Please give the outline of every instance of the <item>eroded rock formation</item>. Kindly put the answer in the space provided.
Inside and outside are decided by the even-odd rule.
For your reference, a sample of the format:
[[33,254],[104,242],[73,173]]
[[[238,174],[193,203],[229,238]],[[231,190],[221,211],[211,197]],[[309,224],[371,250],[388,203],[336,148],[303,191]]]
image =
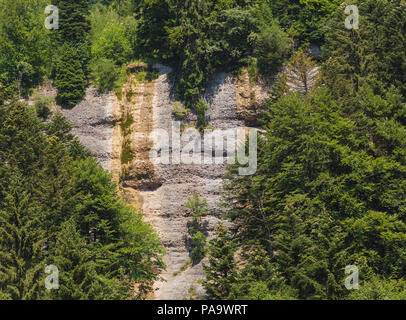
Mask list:
[[[122,89],[121,100],[114,93],[99,95],[95,88],[88,88],[85,100],[72,109],[63,111],[74,127],[73,132],[94,154],[105,169],[111,172],[114,180],[119,183],[121,193],[125,201],[143,213],[144,219],[152,225],[158,233],[167,251],[165,258],[167,269],[162,275],[162,281],[158,281],[155,285],[156,290],[150,299],[186,299],[203,297],[204,291],[199,283],[204,277],[203,264],[205,260],[195,265],[191,264],[190,249],[188,242],[188,223],[191,219],[189,211],[184,207],[187,201],[195,192],[208,201],[209,215],[203,218],[204,229],[209,239],[221,218],[222,179],[228,165],[225,161],[221,164],[179,164],[155,165],[151,162],[150,153],[152,142],[150,137],[153,130],[164,129],[171,135],[172,131],[174,102],[176,102],[175,85],[170,79],[171,68],[158,64],[153,67],[161,74],[157,79],[141,79],[131,72],[145,66],[132,66],[127,80]],[[257,112],[261,103],[255,101],[264,97],[264,91],[252,86],[244,73],[239,79],[225,73],[218,73],[207,87],[205,98],[210,108],[207,114],[208,126],[213,129],[234,129],[256,124]],[[256,95],[244,101],[244,94],[249,94],[254,90]]]

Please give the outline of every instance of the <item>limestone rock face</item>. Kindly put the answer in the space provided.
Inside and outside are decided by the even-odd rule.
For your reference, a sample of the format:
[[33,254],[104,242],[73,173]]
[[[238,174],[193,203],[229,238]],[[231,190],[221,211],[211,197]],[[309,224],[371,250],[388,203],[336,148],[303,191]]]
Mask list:
[[104,94],[100,95],[95,87],[87,88],[84,100],[71,109],[62,109],[62,112],[67,118],[73,126],[72,133],[77,136],[80,140],[93,154],[105,170],[111,171],[111,163],[113,158],[112,139],[114,129],[114,125],[117,120],[117,115],[114,111],[114,105],[116,98],[113,93]]
[[162,179],[156,174],[154,166],[151,162],[139,161],[141,162],[134,162],[130,167],[126,178],[123,182],[123,187],[130,187],[139,190],[149,190],[157,188],[162,185]]
[[[142,209],[146,221],[150,223],[158,232],[167,251],[165,259],[167,269],[162,275],[163,280],[156,283],[155,299],[190,299],[192,291],[194,298],[202,297],[204,292],[198,281],[204,279],[203,263],[208,263],[204,260],[196,265],[190,265],[190,254],[188,246],[188,234],[187,225],[191,218],[188,211],[184,206],[187,201],[195,192],[208,201],[210,214],[202,220],[209,239],[214,229],[220,220],[221,209],[222,179],[225,172],[227,163],[219,164],[180,164],[156,165],[155,170],[162,184],[158,189],[141,191],[141,196],[143,204]],[[243,122],[238,119],[235,98],[236,93],[235,88],[234,78],[228,74],[219,73],[207,88],[205,99],[208,103],[210,108],[207,114],[209,126],[218,129],[229,129],[243,127]],[[168,75],[169,69],[161,65],[154,66],[162,73],[155,83],[155,92],[152,103],[153,111],[153,128],[166,130],[171,138],[172,132],[173,111],[174,84],[170,82]],[[171,147],[169,151],[171,157],[173,151]]]
[[127,73],[133,73],[141,71],[146,71],[148,69],[148,65],[146,63],[140,62],[136,62],[138,63],[132,63],[126,66]]
[[269,97],[268,92],[269,88],[264,84],[256,83],[251,80],[247,69],[244,69],[240,75],[236,79],[236,90],[235,101],[237,108],[236,107],[238,118],[241,119],[248,126],[258,127],[260,124],[261,113],[265,110],[264,100]]
[[[204,297],[204,291],[198,280],[204,279],[203,265],[207,260],[192,266],[188,238],[188,224],[191,220],[190,213],[184,205],[195,192],[207,200],[210,214],[203,219],[204,228],[209,240],[218,223],[221,221],[222,179],[226,171],[227,162],[202,164],[186,164],[182,163],[156,164],[151,161],[150,152],[152,146],[150,136],[151,131],[162,129],[168,132],[171,143],[174,117],[173,112],[176,95],[176,85],[170,80],[169,73],[173,70],[157,63],[154,67],[161,75],[153,81],[135,84],[131,76],[123,88],[123,92],[134,92],[128,98],[123,93],[123,100],[119,100],[114,93],[99,95],[94,87],[87,90],[85,99],[71,110],[61,110],[73,126],[73,132],[86,147],[90,149],[103,167],[111,172],[114,179],[120,183],[121,194],[127,203],[143,213],[144,220],[152,225],[160,237],[167,253],[164,259],[167,266],[166,270],[162,275],[162,280],[155,283],[156,290],[150,299],[187,299]],[[249,121],[250,116],[242,117],[243,108],[238,99],[240,89],[238,79],[229,74],[219,72],[208,86],[204,97],[210,108],[207,114],[208,126],[213,129],[230,130],[243,127],[256,121]],[[127,163],[122,163],[122,151],[125,141],[129,141],[133,159]],[[133,121],[123,135],[123,124],[130,113]],[[145,66],[131,66],[131,71]],[[170,158],[174,149],[169,148]],[[253,114],[252,120],[258,116]],[[181,149],[186,144],[182,142]]]
[[[113,154],[112,139],[115,123],[119,120],[119,115],[115,107],[117,98],[114,93],[109,93],[100,95],[95,87],[90,87],[86,89],[86,94],[83,100],[72,109],[63,109],[54,103],[51,107],[53,111],[61,111],[62,113],[73,126],[72,134],[78,137],[82,144],[86,146],[91,152],[104,169],[110,171],[112,159],[114,158]],[[46,82],[36,90],[34,94],[27,102],[31,105],[35,104],[35,99],[39,97],[55,98],[57,94],[57,89],[53,86],[51,82]]]

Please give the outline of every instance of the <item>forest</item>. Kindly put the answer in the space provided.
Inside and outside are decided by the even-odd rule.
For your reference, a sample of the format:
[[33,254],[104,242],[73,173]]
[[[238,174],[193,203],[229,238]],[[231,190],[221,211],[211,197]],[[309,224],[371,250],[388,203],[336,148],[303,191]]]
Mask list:
[[[197,128],[204,130],[209,107],[203,99],[208,84],[219,71],[237,76],[247,69],[252,82],[270,83],[270,92],[259,119],[258,168],[253,176],[238,175],[238,164],[229,166],[224,177],[224,193],[221,205],[223,223],[219,223],[211,239],[205,239],[201,220],[208,212],[206,200],[196,195],[185,204],[193,218],[190,229],[193,262],[203,260],[205,300],[406,300],[406,0],[29,0],[0,0],[0,299],[23,300],[100,300],[148,299],[165,266],[165,250],[156,231],[143,219],[142,214],[123,201],[117,184],[72,132],[72,126],[61,113],[51,110],[49,100],[40,99],[30,106],[26,101],[42,83],[50,80],[58,91],[55,103],[65,109],[72,109],[85,98],[86,88],[93,85],[101,93],[114,92],[119,96],[127,77],[127,65],[134,62],[159,63],[172,66],[177,95],[185,108],[197,116]],[[58,265],[59,273],[59,290],[46,290],[44,265]],[[350,291],[345,287],[347,265],[359,268],[359,289]],[[359,9],[359,28],[347,29],[345,24],[349,4]],[[50,4],[59,9],[58,27],[54,28],[56,20],[48,19],[49,29],[43,23],[52,13],[44,10]],[[312,47],[319,48],[317,55],[311,52]]]

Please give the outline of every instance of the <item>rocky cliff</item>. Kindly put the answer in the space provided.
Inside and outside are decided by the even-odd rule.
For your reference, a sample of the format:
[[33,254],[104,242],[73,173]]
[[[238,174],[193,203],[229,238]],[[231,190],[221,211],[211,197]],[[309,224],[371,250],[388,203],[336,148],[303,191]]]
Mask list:
[[[158,129],[163,129],[172,134],[173,110],[176,99],[175,84],[170,78],[171,68],[156,63],[153,68],[160,76],[151,78],[130,73],[119,98],[113,93],[98,95],[96,88],[89,88],[83,101],[71,110],[61,110],[73,125],[73,132],[93,153],[103,167],[111,172],[114,180],[119,183],[121,192],[125,201],[142,212],[144,217],[157,231],[167,251],[165,258],[167,269],[162,275],[162,280],[155,284],[156,291],[150,299],[196,299],[204,296],[204,292],[199,282],[204,276],[202,265],[205,261],[195,265],[191,263],[187,224],[191,219],[189,212],[184,205],[193,194],[197,193],[208,201],[210,214],[203,219],[204,227],[209,240],[214,229],[220,220],[221,211],[222,179],[226,169],[226,163],[205,165],[183,164],[154,165],[151,161],[150,151],[152,147],[151,132]],[[207,87],[205,98],[210,108],[207,113],[208,127],[219,129],[243,128],[256,123],[253,119],[258,117],[262,100],[266,95],[256,87],[251,85],[246,73],[237,78],[225,73],[218,73]],[[194,121],[193,114],[189,120]]]
[[[155,299],[185,299],[202,297],[204,293],[198,281],[204,278],[202,265],[205,261],[196,265],[190,263],[190,249],[187,244],[188,240],[187,224],[191,219],[188,211],[184,206],[188,198],[197,193],[208,201],[210,214],[203,219],[203,224],[209,238],[220,219],[221,212],[222,178],[226,169],[226,164],[199,165],[173,164],[155,166],[162,185],[154,190],[142,190],[141,195],[143,204],[142,209],[145,220],[151,223],[158,232],[168,252],[165,259],[167,269],[162,276],[164,280],[156,283]],[[241,93],[243,89],[239,88],[237,79],[226,73],[218,73],[207,87],[205,98],[210,108],[207,114],[208,127],[219,129],[231,129],[245,127],[244,120],[238,112],[244,106],[237,106],[237,95]],[[172,114],[175,97],[174,89],[175,85],[169,79],[168,74],[171,70],[161,65],[155,65],[162,75],[155,81],[155,93],[152,101],[153,117],[153,129],[166,129],[171,135],[173,118]],[[169,149],[170,157],[173,149]]]

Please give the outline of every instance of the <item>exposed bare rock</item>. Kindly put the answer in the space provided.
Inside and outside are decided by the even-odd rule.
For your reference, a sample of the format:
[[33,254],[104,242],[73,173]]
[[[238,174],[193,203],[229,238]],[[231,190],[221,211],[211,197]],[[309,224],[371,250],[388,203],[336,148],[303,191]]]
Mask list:
[[117,115],[113,106],[116,101],[116,96],[112,93],[100,95],[95,87],[91,87],[86,90],[86,95],[83,101],[71,109],[62,109],[62,113],[66,116],[73,126],[72,133],[77,136],[84,145],[91,151],[103,168],[110,171],[113,157],[112,140],[115,122],[118,121]]
[[[221,208],[220,204],[222,191],[222,178],[225,172],[226,164],[198,165],[173,164],[165,165],[156,165],[156,171],[163,185],[154,190],[147,190],[141,191],[141,195],[143,204],[142,209],[145,220],[152,224],[158,232],[167,251],[165,258],[167,269],[162,275],[164,280],[156,283],[155,299],[189,299],[191,295],[191,290],[196,293],[196,297],[203,296],[204,291],[198,281],[204,279],[203,262],[190,267],[190,257],[187,225],[191,218],[188,211],[184,206],[188,199],[196,192],[203,198],[208,200],[210,214],[202,220],[210,240],[214,229],[220,220]],[[210,107],[208,114],[208,125],[215,128],[224,129],[242,127],[243,123],[237,117],[235,98],[235,85],[233,77],[224,73],[219,73],[207,89],[207,93],[205,97]],[[161,65],[155,65],[162,75],[155,82],[155,92],[152,103],[153,109],[153,129],[166,129],[172,135],[172,117],[174,90],[174,85],[168,78],[168,74],[171,70]],[[170,148],[170,157],[173,152]]]
[[[99,95],[95,88],[89,88],[83,101],[72,109],[63,111],[74,127],[73,132],[95,155],[103,166],[112,172],[114,180],[120,183],[122,196],[127,203],[142,211],[145,221],[149,222],[158,233],[167,251],[165,258],[167,269],[162,275],[163,280],[155,283],[156,291],[152,299],[190,299],[193,291],[193,298],[204,297],[204,291],[199,281],[205,278],[203,267],[206,260],[191,266],[190,247],[188,241],[188,223],[191,219],[189,212],[184,205],[193,194],[197,193],[208,201],[209,215],[202,220],[206,234],[210,240],[216,226],[221,220],[222,179],[228,163],[218,164],[183,164],[153,165],[149,152],[152,146],[150,136],[152,130],[164,129],[172,136],[173,104],[176,98],[175,84],[170,81],[168,75],[172,70],[168,67],[158,64],[154,66],[161,74],[158,79],[152,81],[136,82],[130,75],[123,87],[122,101],[118,100],[114,93]],[[207,114],[209,127],[220,129],[229,129],[245,127],[244,121],[250,124],[254,123],[253,119],[258,117],[256,109],[251,111],[252,97],[244,104],[237,98],[240,92],[255,92],[255,99],[262,99],[264,93],[255,88],[248,82],[238,80],[229,74],[219,72],[208,86],[205,97],[210,109]],[[127,163],[123,163],[123,148],[129,146],[131,154]],[[127,121],[129,115],[133,121]],[[170,149],[170,157],[174,150]],[[250,85],[248,89],[243,86]]]
[[[119,115],[115,107],[116,99],[115,94],[112,93],[100,95],[95,87],[87,87],[85,98],[77,105],[71,109],[62,109],[54,103],[50,106],[53,111],[61,111],[66,117],[73,127],[72,132],[92,153],[105,170],[111,171],[112,160],[114,157],[112,143],[112,138],[115,124],[119,119]],[[37,89],[27,102],[32,106],[39,97],[50,98],[54,100],[57,94],[57,89],[53,86],[51,82],[46,82]]]
[[264,103],[265,99],[269,97],[268,91],[269,87],[262,83],[253,82],[249,75],[248,70],[244,69],[242,73],[237,77],[236,82],[236,90],[235,99],[237,107],[237,114],[239,119],[243,120],[246,125],[255,127],[260,125],[259,119],[261,118],[261,114],[265,109]]
[[[155,91],[155,81],[146,79],[142,81],[137,81],[135,75],[129,75],[127,82],[123,88],[123,97],[125,97],[121,103],[121,109],[124,117],[132,119],[129,123],[129,127],[123,129],[124,142],[127,142],[131,152],[131,158],[129,162],[122,164],[122,185],[126,188],[132,188],[137,190],[152,189],[159,187],[162,183],[149,157],[149,152],[153,145],[150,139],[150,135],[153,126],[152,103],[153,95]],[[145,64],[145,70],[150,68]],[[133,93],[130,95],[126,94],[129,92]]]
[[134,162],[130,168],[123,182],[123,187],[130,187],[139,190],[149,190],[154,189],[162,185],[162,179],[156,175],[154,165],[150,162],[141,161],[137,162]]

